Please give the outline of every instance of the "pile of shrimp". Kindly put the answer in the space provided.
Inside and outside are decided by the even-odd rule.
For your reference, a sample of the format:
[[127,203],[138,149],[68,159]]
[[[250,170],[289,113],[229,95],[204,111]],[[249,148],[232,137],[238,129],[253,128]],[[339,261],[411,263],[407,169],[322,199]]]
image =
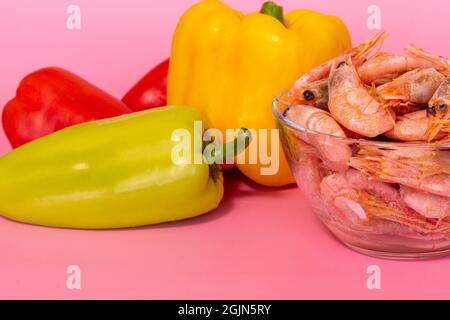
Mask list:
[[[406,47],[404,55],[376,52],[387,37],[387,33],[382,32],[303,75],[280,100],[284,107],[283,116],[309,130],[295,135],[301,140],[303,153],[299,166],[299,185],[309,198],[325,204],[332,211],[355,224],[366,226],[389,222],[405,226],[422,234],[445,232],[450,239],[450,148],[448,142],[450,138],[450,60],[430,53],[411,44]],[[381,148],[375,145],[378,141],[385,143],[391,141],[399,142],[395,148]],[[352,144],[344,138],[352,138]]]

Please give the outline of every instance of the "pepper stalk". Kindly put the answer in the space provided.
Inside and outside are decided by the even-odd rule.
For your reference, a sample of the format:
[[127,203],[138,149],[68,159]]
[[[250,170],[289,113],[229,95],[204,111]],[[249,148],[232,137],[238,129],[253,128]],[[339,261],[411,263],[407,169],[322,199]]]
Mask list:
[[204,147],[204,151],[203,153],[205,157],[206,163],[210,164],[210,165],[227,163],[231,161],[234,157],[238,155],[246,149],[252,140],[252,136],[250,130],[241,127],[238,131],[237,137],[232,141],[225,144],[219,145],[214,142],[210,143]]
[[283,10],[283,7],[279,5],[272,1],[268,1],[263,4],[261,11],[259,12],[273,17],[279,21],[284,25],[285,25]]

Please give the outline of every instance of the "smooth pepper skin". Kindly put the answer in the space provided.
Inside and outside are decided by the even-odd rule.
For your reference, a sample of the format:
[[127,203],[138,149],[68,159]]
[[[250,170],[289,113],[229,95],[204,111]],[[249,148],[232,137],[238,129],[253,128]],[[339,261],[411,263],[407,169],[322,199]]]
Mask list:
[[121,115],[132,112],[124,103],[76,75],[64,69],[53,67],[48,67],[31,73],[22,80],[17,90],[16,97],[6,104],[2,116],[3,128],[11,144],[15,148],[23,144],[72,125]]
[[185,129],[194,137],[194,121],[202,120],[201,114],[193,108],[177,106],[169,106],[109,119],[92,122],[70,127],[29,143],[13,151],[0,159],[0,214],[12,220],[33,224],[57,227],[89,229],[104,229],[134,227],[184,219],[200,215],[216,208],[223,197],[223,178],[221,173],[212,169],[206,164],[175,164],[172,160],[172,148],[178,143],[171,138],[174,130]]
[[128,107],[134,111],[140,111],[157,107],[164,106],[167,104],[167,81],[170,59],[167,59],[151,70],[129,90],[122,100]]
[[[272,102],[277,95],[288,88],[305,72],[339,54],[351,46],[350,35],[344,23],[337,17],[306,10],[295,10],[284,16],[284,24],[275,18],[266,14],[256,13],[245,15],[216,0],[205,0],[191,7],[182,17],[177,27],[173,42],[168,82],[168,103],[173,104],[186,104],[196,107],[205,115],[210,127],[222,129],[233,128],[274,129],[276,125],[271,109]],[[286,185],[294,181],[285,157],[280,147],[280,169],[277,175],[261,175],[262,164],[250,165],[238,165],[239,169],[253,180],[263,185],[276,186]]]

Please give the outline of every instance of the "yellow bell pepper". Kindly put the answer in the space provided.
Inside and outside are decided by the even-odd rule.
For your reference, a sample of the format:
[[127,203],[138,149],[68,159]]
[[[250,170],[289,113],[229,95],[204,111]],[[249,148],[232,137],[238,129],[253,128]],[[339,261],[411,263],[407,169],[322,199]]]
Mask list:
[[[235,128],[270,129],[277,128],[271,110],[271,104],[275,97],[290,86],[305,72],[339,54],[351,46],[350,35],[344,23],[337,17],[306,10],[294,10],[283,17],[282,8],[271,2],[265,3],[261,12],[245,15],[216,0],[206,0],[192,6],[183,16],[178,25],[174,36],[168,82],[168,100],[170,104],[185,104],[193,106],[203,113],[210,127],[222,130]],[[260,170],[264,165],[259,157],[257,164],[238,165],[239,169],[251,179],[263,185],[276,186],[286,185],[294,181],[283,153],[280,148],[279,172],[274,175],[263,175]],[[251,143],[262,143],[257,138]]]

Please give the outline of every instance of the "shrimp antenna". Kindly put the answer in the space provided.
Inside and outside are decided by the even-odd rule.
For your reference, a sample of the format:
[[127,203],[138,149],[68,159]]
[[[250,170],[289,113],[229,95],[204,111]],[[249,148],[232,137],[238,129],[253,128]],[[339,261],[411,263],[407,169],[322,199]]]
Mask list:
[[380,51],[382,45],[384,41],[389,35],[385,31],[381,31],[371,38],[367,40],[362,42],[358,45],[351,49],[347,50],[344,54],[351,56],[353,60],[358,64],[362,63],[362,61],[366,59],[373,50],[379,43],[380,47],[377,51]]

